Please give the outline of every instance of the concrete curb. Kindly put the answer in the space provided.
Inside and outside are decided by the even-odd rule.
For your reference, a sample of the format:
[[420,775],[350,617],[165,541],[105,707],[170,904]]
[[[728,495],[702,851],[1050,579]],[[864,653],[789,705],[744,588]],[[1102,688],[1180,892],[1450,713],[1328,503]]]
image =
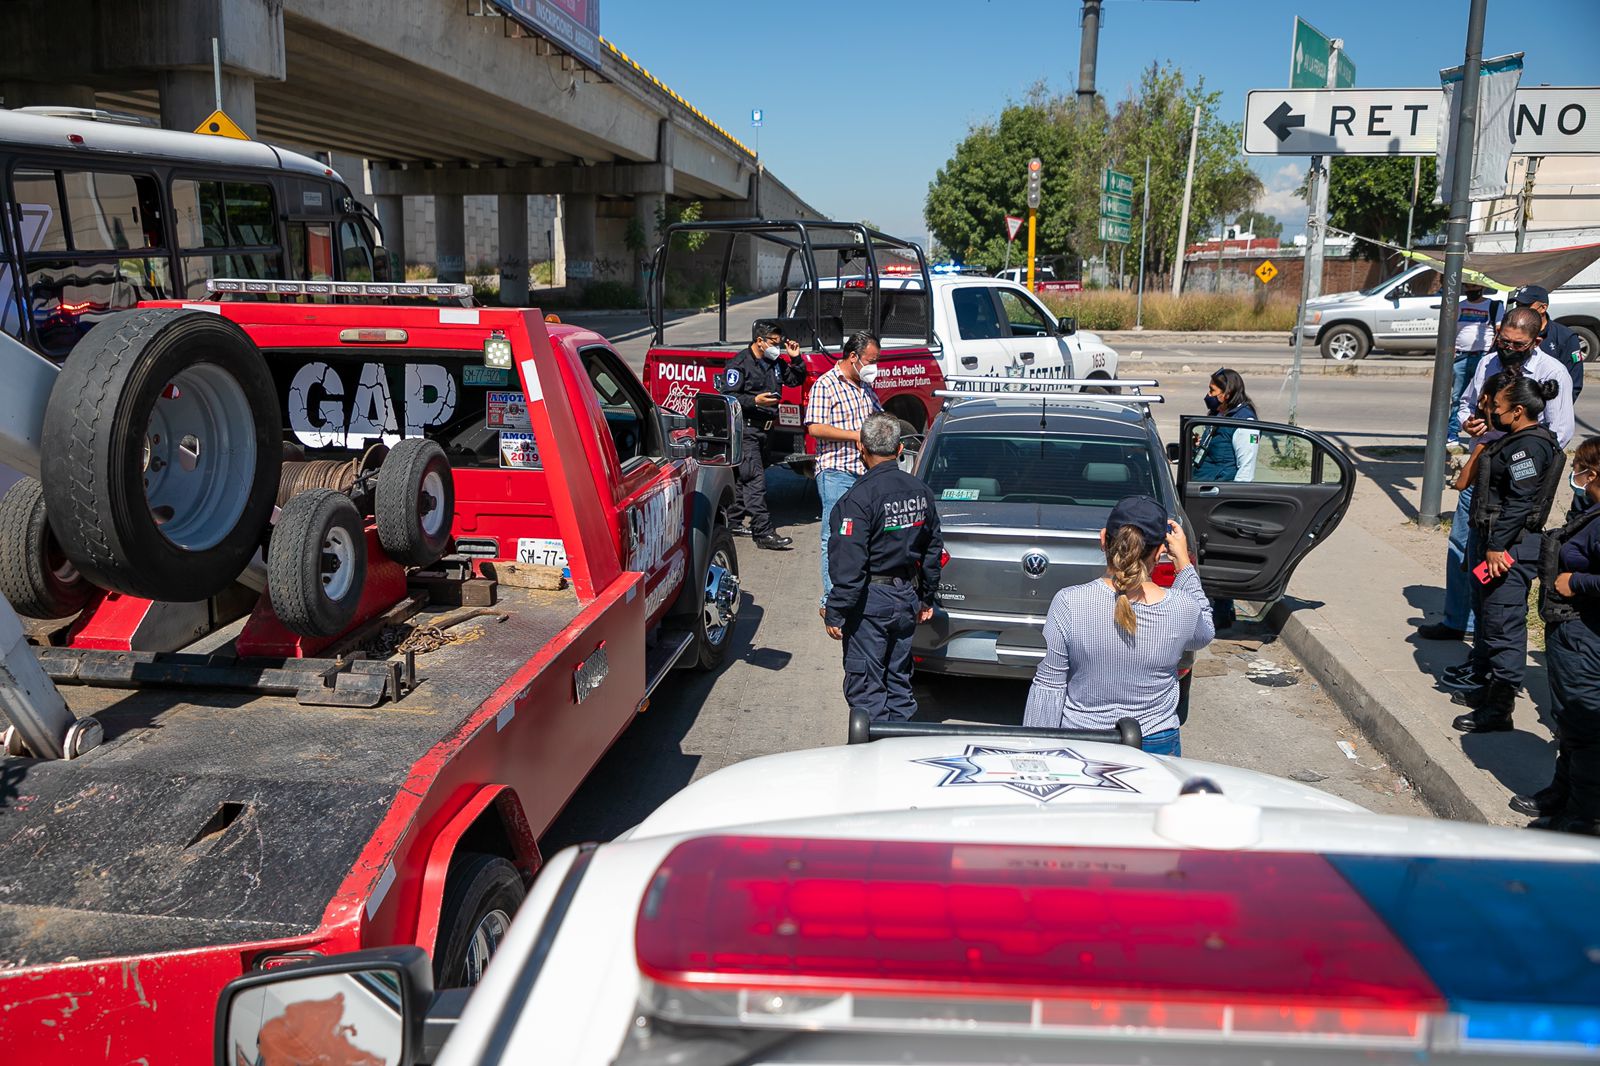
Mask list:
[[1476,780],[1472,763],[1458,745],[1427,745],[1423,729],[1439,730],[1437,716],[1431,716],[1384,678],[1383,673],[1310,606],[1292,610],[1280,601],[1269,610],[1266,620],[1342,711],[1413,785],[1426,804],[1444,818],[1487,824],[1505,824],[1504,796],[1479,794],[1466,783]]
[[1203,344],[1251,343],[1268,342],[1287,345],[1287,331],[1196,331],[1192,332],[1141,330],[1092,330],[1082,327],[1086,332],[1094,332],[1108,342],[1166,344],[1186,343]]

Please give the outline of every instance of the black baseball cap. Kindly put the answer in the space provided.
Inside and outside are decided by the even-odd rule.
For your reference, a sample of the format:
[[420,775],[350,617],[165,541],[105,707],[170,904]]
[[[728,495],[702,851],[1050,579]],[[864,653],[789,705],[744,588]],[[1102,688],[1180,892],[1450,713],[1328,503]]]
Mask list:
[[1527,306],[1536,302],[1549,303],[1549,293],[1547,288],[1537,285],[1527,285],[1518,288],[1511,293],[1511,301],[1516,305]]
[[1148,495],[1125,496],[1113,507],[1106,524],[1107,530],[1112,532],[1128,526],[1138,529],[1149,545],[1164,542],[1168,534],[1168,515],[1160,503]]

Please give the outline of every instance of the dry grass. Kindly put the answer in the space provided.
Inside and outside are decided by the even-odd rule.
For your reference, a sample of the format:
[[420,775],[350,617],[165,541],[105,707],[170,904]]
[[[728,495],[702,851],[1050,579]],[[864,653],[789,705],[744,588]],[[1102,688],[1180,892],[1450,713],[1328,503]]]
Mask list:
[[[1143,324],[1146,329],[1179,332],[1212,331],[1245,331],[1286,332],[1294,326],[1296,305],[1293,300],[1277,299],[1262,300],[1246,295],[1196,293],[1176,298],[1166,294],[1147,293],[1144,300]],[[1092,330],[1120,330],[1133,328],[1136,316],[1136,294],[1118,291],[1088,291],[1068,297],[1047,297],[1047,302],[1057,314],[1074,314],[1080,328]]]

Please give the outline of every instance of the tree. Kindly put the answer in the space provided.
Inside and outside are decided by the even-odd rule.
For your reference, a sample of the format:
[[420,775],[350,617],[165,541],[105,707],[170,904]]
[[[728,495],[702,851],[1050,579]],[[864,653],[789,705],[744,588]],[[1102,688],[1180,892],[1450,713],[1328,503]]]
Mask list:
[[1235,218],[1235,224],[1244,232],[1252,232],[1262,238],[1276,238],[1282,235],[1283,224],[1276,218],[1252,209],[1241,213]]
[[[1411,206],[1414,162],[1410,157],[1340,157],[1331,168],[1327,213],[1331,227],[1401,246],[1405,244],[1407,216]],[[1447,219],[1448,206],[1433,204],[1436,186],[1435,158],[1424,155],[1412,231],[1414,237],[1431,233]],[[1374,260],[1388,254],[1381,247],[1357,240],[1354,254]],[[1308,182],[1300,188],[1305,196]]]

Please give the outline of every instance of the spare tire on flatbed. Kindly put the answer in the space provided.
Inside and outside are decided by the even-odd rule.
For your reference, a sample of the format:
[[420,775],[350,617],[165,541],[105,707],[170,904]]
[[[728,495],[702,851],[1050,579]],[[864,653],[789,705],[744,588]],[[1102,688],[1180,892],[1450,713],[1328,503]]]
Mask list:
[[261,542],[274,506],[282,451],[278,393],[260,351],[240,327],[220,315],[195,309],[145,308],[112,315],[90,332],[67,358],[47,404],[43,430],[42,484],[51,526],[66,556],[91,582],[114,591],[152,599],[190,601],[206,599],[227,587],[247,566]]

